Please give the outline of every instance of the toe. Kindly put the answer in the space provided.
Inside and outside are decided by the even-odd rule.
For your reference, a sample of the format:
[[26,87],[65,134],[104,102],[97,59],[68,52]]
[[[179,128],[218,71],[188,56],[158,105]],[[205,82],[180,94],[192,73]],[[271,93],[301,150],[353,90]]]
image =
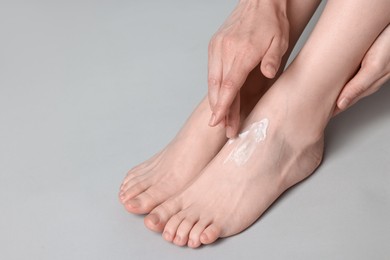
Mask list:
[[191,230],[189,237],[188,244],[188,246],[192,248],[196,248],[200,246],[202,244],[200,240],[200,237],[202,233],[206,228],[209,224],[208,222],[205,222],[201,220],[195,224]]
[[123,183],[120,188],[121,191],[126,191],[130,189],[132,187],[138,184],[143,182],[147,179],[145,175],[140,175],[142,176],[133,176],[133,178],[129,180],[128,181]]
[[[179,226],[184,219],[185,217],[182,211],[172,216],[168,221],[164,229],[163,234],[163,238],[168,241],[171,242],[173,242],[173,238],[174,239],[177,232]],[[181,240],[180,236],[179,238],[178,236],[178,240]]]
[[183,246],[187,244],[190,232],[197,220],[197,219],[192,218],[188,218],[188,215],[180,224],[178,228],[177,229],[175,237],[173,241],[176,245],[181,246]]
[[135,207],[136,212],[132,212],[135,210],[130,210],[130,212],[140,214],[145,214],[150,212],[158,203],[158,201],[152,196],[148,193],[148,189],[144,192],[143,192],[134,198],[127,201],[125,204],[126,209],[134,209]]
[[143,214],[142,211],[142,206],[141,201],[140,201],[136,198],[128,200],[124,203],[124,206],[128,212],[135,214]]
[[148,172],[150,172],[151,168],[149,165],[144,163],[144,164],[139,165],[128,171],[120,187],[121,191],[125,187],[127,183],[128,183],[135,178],[137,178],[143,175]]
[[171,217],[172,216],[176,214],[181,208],[180,204],[175,200],[174,199],[170,199],[157,207],[151,211],[151,213],[145,217],[144,222],[145,226],[151,230],[157,232],[161,232],[163,231],[166,224]]
[[133,185],[132,186],[128,185],[127,184],[125,189],[121,191],[119,196],[122,203],[126,203],[129,200],[134,198],[149,188],[152,184],[153,183],[149,180],[151,179],[142,179],[144,180],[139,180],[139,182],[133,183]]
[[122,183],[120,188],[123,189],[127,183],[133,179],[138,177],[142,175],[145,172],[141,170],[142,171],[133,172],[129,172],[125,178],[124,179]]
[[221,233],[221,229],[214,224],[210,224],[202,233],[200,237],[200,239],[201,243],[206,244],[210,244],[216,241],[219,237]]

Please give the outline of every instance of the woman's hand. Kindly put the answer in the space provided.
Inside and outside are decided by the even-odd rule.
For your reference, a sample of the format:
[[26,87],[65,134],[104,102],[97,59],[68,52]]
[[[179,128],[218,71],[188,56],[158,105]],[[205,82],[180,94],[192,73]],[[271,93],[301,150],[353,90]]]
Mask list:
[[249,73],[261,62],[260,70],[267,78],[273,78],[276,74],[279,68],[282,57],[288,49],[289,33],[289,25],[286,14],[286,0],[241,0],[238,5],[222,26],[212,38],[209,44],[208,79],[208,96],[212,113],[209,126],[217,126],[220,122],[225,121],[226,133],[228,137],[234,137],[238,131],[240,119],[240,95],[239,91],[246,79]]
[[361,67],[357,73],[346,85],[341,92],[337,101],[337,106],[334,112],[335,115],[347,109],[361,99],[376,92],[390,77],[390,24],[385,29],[379,36],[367,52],[361,63]]

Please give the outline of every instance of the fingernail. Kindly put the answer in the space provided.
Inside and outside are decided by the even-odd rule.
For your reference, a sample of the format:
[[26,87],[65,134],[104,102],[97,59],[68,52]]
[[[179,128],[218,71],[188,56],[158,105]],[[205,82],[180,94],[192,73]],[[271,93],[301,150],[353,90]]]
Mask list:
[[349,103],[349,100],[346,98],[342,98],[340,102],[338,103],[338,107],[342,110],[346,109]]
[[209,122],[209,126],[214,126],[215,125],[216,117],[216,116],[213,112]]
[[266,66],[266,69],[273,77],[276,73],[276,69],[273,65],[269,64]]
[[234,136],[232,125],[231,127],[230,125],[226,127],[226,134],[227,138],[233,138]]

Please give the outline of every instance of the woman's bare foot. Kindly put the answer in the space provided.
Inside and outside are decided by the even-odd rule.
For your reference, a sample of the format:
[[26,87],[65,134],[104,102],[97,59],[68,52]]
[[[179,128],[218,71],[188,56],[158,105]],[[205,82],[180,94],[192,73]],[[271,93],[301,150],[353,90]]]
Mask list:
[[[218,238],[237,234],[253,223],[282,192],[310,175],[320,163],[323,151],[323,132],[332,114],[338,94],[359,64],[368,48],[389,22],[389,1],[383,0],[373,3],[362,0],[353,0],[345,1],[329,0],[319,21],[309,39],[295,60],[255,107],[244,126],[244,131],[238,139],[225,145],[219,153],[196,180],[186,189],[154,209],[145,219],[145,224],[149,229],[162,232],[165,239],[179,245],[187,244],[191,247],[212,243]],[[366,22],[356,26],[362,19]]]
[[[238,139],[227,144],[202,172],[200,176],[186,189],[155,208],[145,219],[146,226],[152,230],[162,232],[165,240],[172,241],[178,245],[188,245],[193,247],[214,242],[217,238],[229,236],[239,233],[253,223],[279,195],[287,189],[310,175],[321,162],[323,150],[323,131],[331,116],[338,94],[359,64],[368,48],[389,22],[389,4],[387,0],[375,1],[375,4],[362,0],[353,0],[345,1],[329,0],[319,21],[309,39],[295,60],[256,106],[244,125],[244,131]],[[358,23],[363,19],[366,23]]]
[[[179,191],[195,178],[217,153],[226,141],[224,129],[215,129],[208,127],[208,121],[211,111],[209,110],[208,101],[204,100],[191,116],[184,127],[173,141],[161,152],[153,158],[129,171],[121,187],[120,194],[120,200],[129,212],[140,214],[147,213],[155,207]],[[280,67],[284,67],[291,52],[298,38],[319,2],[320,1],[308,1],[295,0],[288,3],[288,15],[291,27],[289,49],[284,57]],[[258,65],[249,75],[241,90],[241,118],[245,119],[260,98],[267,90],[272,85],[274,81],[266,78],[260,73],[260,68]],[[278,78],[282,70],[281,68],[275,78]]]
[[299,109],[300,102],[294,102],[288,97],[275,93],[271,88],[272,95],[267,93],[249,117],[240,136],[233,141],[228,142],[210,164],[205,168],[200,177],[185,190],[170,199],[153,210],[145,219],[145,225],[153,231],[162,232],[165,239],[181,246],[186,245],[193,247],[211,243],[220,237],[226,237],[239,233],[249,226],[287,189],[310,175],[316,168],[322,159],[323,147],[322,129],[314,127],[304,127],[312,123],[304,121],[311,118],[309,114],[313,112]]
[[213,129],[207,126],[208,119],[210,111],[207,99],[205,98],[192,114],[182,129],[166,148],[147,161],[130,170],[121,186],[119,196],[120,200],[128,211],[132,213],[141,214],[147,213],[156,206],[181,189],[200,172],[219,150],[225,141],[224,132],[222,127]]
[[[190,182],[199,175],[202,170],[212,159],[218,152],[226,141],[225,130],[222,126],[214,128],[208,126],[210,111],[208,100],[205,98],[192,114],[182,129],[169,145],[159,153],[147,161],[130,170],[120,188],[119,198],[121,202],[129,212],[137,214],[144,214],[149,212],[154,208],[182,189]],[[241,96],[244,101],[241,105],[242,118],[246,117],[260,98],[274,81],[266,78],[259,73],[257,66],[250,74],[242,89]]]

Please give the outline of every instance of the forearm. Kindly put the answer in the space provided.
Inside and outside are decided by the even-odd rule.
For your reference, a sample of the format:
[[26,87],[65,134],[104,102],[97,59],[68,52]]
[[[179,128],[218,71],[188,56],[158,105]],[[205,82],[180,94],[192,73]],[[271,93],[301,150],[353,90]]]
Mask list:
[[[364,55],[379,34],[389,22],[390,12],[390,2],[386,0],[371,1],[361,0],[329,0],[321,17],[312,34],[296,58],[286,71],[270,90],[281,89],[287,97],[288,102],[298,102],[300,106],[294,106],[302,111],[315,110],[319,113],[313,113],[310,122],[314,125],[320,126],[320,129],[324,128],[332,113],[337,98],[342,88],[358,67]],[[296,110],[294,113],[300,114]]]
[[295,61],[291,69],[299,67],[300,71],[295,74],[308,79],[315,77],[318,88],[322,88],[324,92],[328,91],[327,86],[335,86],[337,93],[357,69],[366,52],[377,37],[390,21],[390,1],[386,0],[367,1],[365,0],[330,0],[327,5],[322,16],[312,34]]
[[280,0],[286,2],[287,2],[287,15],[289,22],[290,26],[289,37],[289,47],[283,59],[281,68],[279,69],[279,73],[282,72],[289,57],[291,53],[303,31],[319,5],[322,0]]

